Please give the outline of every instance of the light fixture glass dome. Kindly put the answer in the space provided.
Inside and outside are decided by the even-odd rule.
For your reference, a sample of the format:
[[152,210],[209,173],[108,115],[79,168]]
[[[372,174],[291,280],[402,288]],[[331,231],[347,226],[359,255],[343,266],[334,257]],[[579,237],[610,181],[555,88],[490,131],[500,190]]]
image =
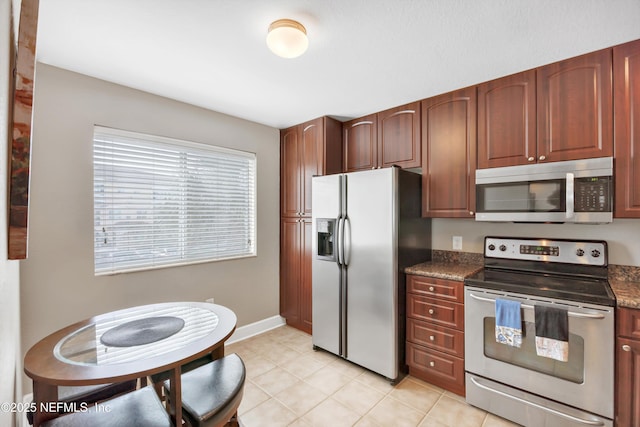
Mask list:
[[299,56],[305,52],[308,46],[308,40],[305,27],[297,21],[286,19],[280,19],[272,23],[269,27],[266,43],[270,50],[277,55],[284,58],[294,58]]

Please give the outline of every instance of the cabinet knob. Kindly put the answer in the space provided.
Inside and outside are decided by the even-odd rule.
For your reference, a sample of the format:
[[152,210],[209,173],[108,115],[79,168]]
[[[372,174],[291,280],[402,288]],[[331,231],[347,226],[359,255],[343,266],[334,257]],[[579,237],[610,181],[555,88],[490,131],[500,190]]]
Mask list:
[[539,157],[540,162],[541,161],[544,161],[546,158],[547,157],[543,155]]
[[433,315],[434,313],[434,309],[429,309],[428,312],[429,314]]
[[627,352],[631,351],[631,347],[630,346],[625,344],[625,345],[622,346],[622,350],[626,352]]
[[429,289],[430,292],[433,292],[434,291],[434,287],[432,286],[430,286]]
[[429,337],[430,341],[434,341],[435,339],[436,338],[432,335],[430,336]]
[[469,213],[472,217],[474,215],[474,211],[469,211]]
[[534,157],[529,157],[526,159],[530,162],[533,162],[535,160]]
[[370,168],[373,170],[376,169],[375,165],[374,167]]
[[430,361],[429,363],[430,367],[434,367],[435,366],[435,362],[434,361]]

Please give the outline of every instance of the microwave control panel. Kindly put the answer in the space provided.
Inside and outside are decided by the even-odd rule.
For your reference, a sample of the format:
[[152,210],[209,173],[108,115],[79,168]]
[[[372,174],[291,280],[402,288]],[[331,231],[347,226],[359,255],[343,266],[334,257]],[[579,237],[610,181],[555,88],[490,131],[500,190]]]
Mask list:
[[574,184],[574,200],[576,212],[612,212],[612,193],[611,176],[604,176],[602,177],[596,177],[576,178]]

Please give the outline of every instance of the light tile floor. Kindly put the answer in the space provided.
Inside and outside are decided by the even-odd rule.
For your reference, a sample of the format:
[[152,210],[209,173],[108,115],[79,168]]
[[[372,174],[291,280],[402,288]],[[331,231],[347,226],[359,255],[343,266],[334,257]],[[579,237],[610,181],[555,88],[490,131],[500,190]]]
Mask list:
[[241,356],[247,369],[247,379],[242,403],[239,410],[242,427],[279,426],[308,427],[339,427],[344,426],[377,427],[509,427],[515,424],[466,404],[463,398],[410,376],[393,386],[382,377],[324,351],[313,351],[311,336],[288,326],[283,326],[246,340],[228,345],[224,351],[228,354],[235,352]]

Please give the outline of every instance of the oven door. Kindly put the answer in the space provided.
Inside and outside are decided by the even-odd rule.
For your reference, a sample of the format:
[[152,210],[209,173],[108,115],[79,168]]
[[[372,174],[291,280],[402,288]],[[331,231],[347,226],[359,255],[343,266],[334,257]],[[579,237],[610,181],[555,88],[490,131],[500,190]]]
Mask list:
[[[612,419],[614,411],[614,308],[497,291],[465,286],[465,370],[469,373],[548,399]],[[535,355],[535,323],[533,306],[537,304],[550,305],[567,309],[569,313],[569,359],[567,363]],[[521,302],[523,321],[523,341],[520,349],[497,343],[495,339],[495,298],[503,298]]]

